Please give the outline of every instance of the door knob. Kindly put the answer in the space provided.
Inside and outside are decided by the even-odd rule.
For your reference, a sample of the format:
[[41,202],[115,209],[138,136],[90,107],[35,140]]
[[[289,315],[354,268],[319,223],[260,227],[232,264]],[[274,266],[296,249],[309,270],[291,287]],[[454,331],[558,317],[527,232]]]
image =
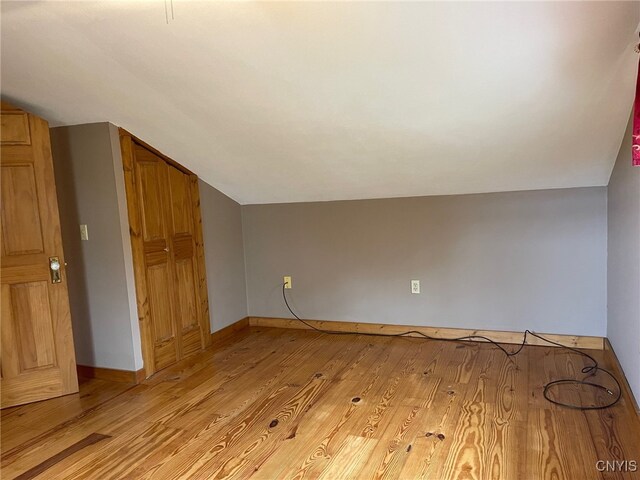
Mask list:
[[61,265],[58,257],[49,257],[50,276],[52,283],[61,283]]

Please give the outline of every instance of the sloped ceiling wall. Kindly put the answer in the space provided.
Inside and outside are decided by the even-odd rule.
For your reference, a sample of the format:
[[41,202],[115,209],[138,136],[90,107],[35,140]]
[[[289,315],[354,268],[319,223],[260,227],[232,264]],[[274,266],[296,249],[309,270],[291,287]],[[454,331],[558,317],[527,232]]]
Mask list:
[[165,2],[2,2],[2,96],[47,118],[55,126],[108,120],[131,131],[198,173],[202,179],[243,204],[469,193],[601,185],[607,184],[631,108],[638,57],[633,51],[640,13],[637,2],[433,3],[295,3],[173,2],[174,18],[165,16]]

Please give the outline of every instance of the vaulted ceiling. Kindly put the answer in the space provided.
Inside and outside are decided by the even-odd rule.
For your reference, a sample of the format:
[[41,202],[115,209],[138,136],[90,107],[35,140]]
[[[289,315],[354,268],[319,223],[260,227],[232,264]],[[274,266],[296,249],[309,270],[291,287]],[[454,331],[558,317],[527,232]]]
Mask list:
[[201,178],[243,204],[466,193],[606,185],[631,111],[638,57],[634,51],[640,12],[638,2],[428,3],[294,3],[168,2],[2,2],[1,96],[59,125],[109,121],[125,128],[196,172]]

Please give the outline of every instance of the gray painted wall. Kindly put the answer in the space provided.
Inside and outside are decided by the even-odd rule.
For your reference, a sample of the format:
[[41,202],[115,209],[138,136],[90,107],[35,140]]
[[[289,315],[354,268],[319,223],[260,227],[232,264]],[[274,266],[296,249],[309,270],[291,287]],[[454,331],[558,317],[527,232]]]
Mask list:
[[[77,362],[83,365],[130,370],[143,367],[135,302],[133,277],[124,192],[124,184],[117,129],[108,123],[97,123],[50,129],[65,256],[68,262],[67,274]],[[89,241],[80,241],[79,224],[88,224]]]
[[209,298],[211,331],[214,332],[247,316],[247,303],[244,253],[241,214],[241,208],[239,204],[206,183],[200,180],[199,185],[201,201],[201,206]]
[[[133,267],[121,153],[117,127],[107,122],[50,129],[65,255],[68,262],[67,273],[77,362],[83,365],[130,370],[137,370],[143,367],[136,303]],[[247,303],[241,213],[240,205],[204,182],[200,182],[200,189],[209,295],[211,331],[216,331],[247,316]],[[88,225],[89,241],[80,241],[79,226],[83,223]]]
[[[281,300],[282,275],[293,275],[290,297],[300,317],[315,319],[521,331],[528,328],[541,332],[604,336],[606,331],[607,192],[605,187],[582,188],[472,195],[242,206],[247,277],[248,309],[251,316],[289,316]],[[420,279],[422,294],[410,294],[410,279]]]
[[640,402],[640,178],[640,167],[633,167],[631,163],[631,123],[629,125],[610,179],[608,191],[608,316],[607,335],[622,366],[636,398]]

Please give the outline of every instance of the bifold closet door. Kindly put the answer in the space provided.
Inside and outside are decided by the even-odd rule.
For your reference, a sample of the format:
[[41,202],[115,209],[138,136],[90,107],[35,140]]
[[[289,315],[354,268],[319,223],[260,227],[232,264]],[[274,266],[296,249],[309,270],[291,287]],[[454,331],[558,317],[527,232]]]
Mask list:
[[146,374],[150,375],[202,349],[209,343],[208,310],[206,298],[202,299],[203,284],[206,293],[206,281],[199,270],[201,262],[198,255],[198,239],[202,236],[199,227],[200,218],[196,177],[175,167],[153,151],[125,136],[122,140],[122,147],[136,285],[136,291],[141,331],[142,347]]
[[191,181],[190,176],[171,166],[167,166],[169,183],[171,227],[171,241],[170,252],[172,259],[175,290],[174,294],[175,300],[176,325],[179,341],[179,358],[183,358],[203,348],[203,333],[199,325],[198,277],[196,268],[195,229],[195,220],[191,190]]
[[175,322],[175,311],[176,307],[174,297],[175,284],[171,253],[171,217],[168,213],[170,209],[168,166],[162,159],[136,144],[134,148],[135,164],[135,175],[139,208],[141,219],[141,233],[143,245],[144,266],[149,314],[149,322],[146,340],[150,340],[153,357],[153,370],[156,371],[174,363],[179,359],[179,337]]

